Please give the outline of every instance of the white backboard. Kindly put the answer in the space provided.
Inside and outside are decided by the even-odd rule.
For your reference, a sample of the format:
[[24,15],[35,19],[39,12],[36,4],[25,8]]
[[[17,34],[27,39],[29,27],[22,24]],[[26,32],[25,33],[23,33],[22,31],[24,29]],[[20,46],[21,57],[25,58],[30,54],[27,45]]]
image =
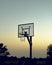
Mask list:
[[28,36],[34,36],[34,23],[29,23],[25,24],[22,24],[18,25],[18,36],[19,38],[22,37],[26,37],[24,35],[26,32]]

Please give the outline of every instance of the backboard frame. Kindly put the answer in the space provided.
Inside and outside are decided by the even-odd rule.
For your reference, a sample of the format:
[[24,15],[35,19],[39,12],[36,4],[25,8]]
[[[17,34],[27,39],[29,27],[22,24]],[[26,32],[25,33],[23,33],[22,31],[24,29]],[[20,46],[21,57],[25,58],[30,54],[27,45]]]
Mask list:
[[[22,29],[23,29],[27,29],[29,33],[30,34],[30,31],[29,31],[32,24],[33,31],[31,32],[33,32],[32,35],[33,37],[34,35],[34,23],[28,23],[24,24],[19,24],[18,27],[18,38],[26,37],[22,34],[20,37],[19,29],[20,25]],[[24,27],[22,26],[29,26],[25,28],[26,27],[22,28]],[[29,28],[28,29],[28,27],[29,27]],[[30,36],[30,35],[29,35],[29,36]]]

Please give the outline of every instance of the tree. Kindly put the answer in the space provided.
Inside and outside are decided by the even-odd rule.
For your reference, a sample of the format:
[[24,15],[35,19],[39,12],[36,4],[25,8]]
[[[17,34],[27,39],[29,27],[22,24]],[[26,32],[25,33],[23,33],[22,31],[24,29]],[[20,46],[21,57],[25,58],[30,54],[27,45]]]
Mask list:
[[0,43],[0,56],[7,56],[11,54],[9,53],[7,48],[5,48],[7,47],[2,44],[4,43]]
[[50,44],[47,49],[47,57],[52,58],[52,44]]

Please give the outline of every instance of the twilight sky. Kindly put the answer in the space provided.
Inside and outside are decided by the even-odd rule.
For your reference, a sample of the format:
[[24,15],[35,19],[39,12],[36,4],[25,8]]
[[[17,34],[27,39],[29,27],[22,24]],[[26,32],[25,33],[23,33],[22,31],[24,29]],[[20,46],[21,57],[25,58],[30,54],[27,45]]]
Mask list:
[[18,37],[18,24],[31,23],[33,22],[34,24],[34,30],[33,45],[33,57],[46,57],[47,48],[49,44],[52,44],[52,0],[0,0],[0,42],[4,43],[4,45],[6,45],[8,49],[11,54],[11,55],[19,57],[25,56],[26,58],[28,56],[29,58],[29,45],[27,40],[25,37],[25,41],[20,41],[20,39]]

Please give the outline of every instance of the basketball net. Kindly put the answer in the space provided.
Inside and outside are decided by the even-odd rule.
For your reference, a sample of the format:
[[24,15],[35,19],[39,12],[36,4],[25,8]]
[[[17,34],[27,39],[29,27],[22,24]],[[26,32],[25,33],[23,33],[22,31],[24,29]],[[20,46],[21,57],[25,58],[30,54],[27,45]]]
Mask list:
[[20,38],[20,41],[25,41],[25,37],[21,37],[23,38]]

